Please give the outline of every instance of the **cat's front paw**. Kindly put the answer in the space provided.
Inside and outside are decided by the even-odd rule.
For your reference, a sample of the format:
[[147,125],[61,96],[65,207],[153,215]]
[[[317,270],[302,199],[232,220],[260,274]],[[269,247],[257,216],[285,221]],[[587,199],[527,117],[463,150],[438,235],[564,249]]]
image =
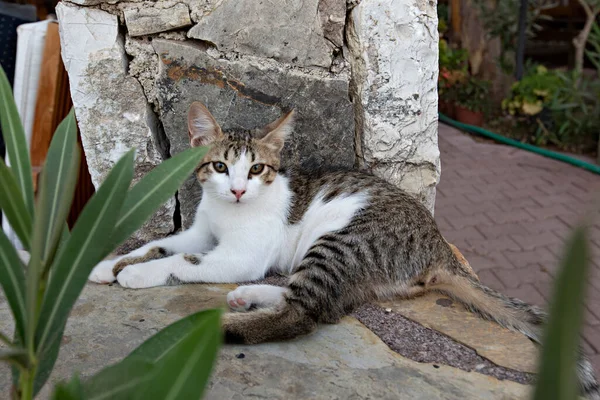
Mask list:
[[164,267],[162,268],[158,265],[153,265],[150,263],[127,265],[117,276],[117,281],[122,287],[135,289],[152,287],[165,285],[168,278],[168,271]]
[[116,279],[113,272],[113,269],[116,263],[116,260],[107,260],[99,263],[92,271],[88,279],[93,282],[104,284],[113,283]]

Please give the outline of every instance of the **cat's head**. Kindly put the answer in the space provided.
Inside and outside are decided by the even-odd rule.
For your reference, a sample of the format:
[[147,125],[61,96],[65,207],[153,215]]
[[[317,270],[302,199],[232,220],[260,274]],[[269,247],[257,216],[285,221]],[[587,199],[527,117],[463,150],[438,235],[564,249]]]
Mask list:
[[204,105],[199,102],[194,102],[190,107],[188,115],[188,124],[190,143],[192,147],[211,145],[210,149],[203,159],[197,171],[197,177],[203,187],[204,193],[230,203],[246,203],[259,198],[275,179],[280,165],[280,154],[286,138],[291,133],[294,111],[290,112],[263,128],[251,132],[247,131],[223,132],[215,119]]

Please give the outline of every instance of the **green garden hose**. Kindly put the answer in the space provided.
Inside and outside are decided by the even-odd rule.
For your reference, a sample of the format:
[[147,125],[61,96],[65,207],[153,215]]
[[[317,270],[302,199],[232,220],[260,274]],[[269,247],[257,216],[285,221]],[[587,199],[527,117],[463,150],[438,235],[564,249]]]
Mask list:
[[500,143],[526,150],[546,157],[564,162],[587,170],[600,175],[600,166],[588,163],[578,159],[553,151],[545,149],[529,144],[520,142],[486,130],[482,128],[456,121],[448,117],[441,113],[439,113],[439,121],[443,122],[456,128],[463,130],[489,138]]

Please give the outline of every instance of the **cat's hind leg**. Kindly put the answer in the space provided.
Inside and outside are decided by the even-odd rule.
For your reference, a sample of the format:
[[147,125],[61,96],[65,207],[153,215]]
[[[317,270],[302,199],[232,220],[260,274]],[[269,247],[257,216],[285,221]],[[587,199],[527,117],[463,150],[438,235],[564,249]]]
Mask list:
[[228,304],[232,310],[240,312],[248,311],[252,307],[258,308],[271,307],[275,307],[281,304],[285,299],[285,294],[289,291],[287,288],[270,285],[249,285],[245,286],[240,286],[227,294],[227,300]]

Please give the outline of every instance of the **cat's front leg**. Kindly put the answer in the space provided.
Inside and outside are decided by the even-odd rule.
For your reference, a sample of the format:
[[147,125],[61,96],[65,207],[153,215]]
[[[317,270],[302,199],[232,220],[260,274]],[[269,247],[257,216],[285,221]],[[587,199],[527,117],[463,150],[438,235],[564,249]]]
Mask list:
[[216,249],[205,255],[199,254],[179,254],[168,257],[139,264],[129,265],[118,274],[117,279],[120,285],[130,288],[142,288],[180,283],[233,283],[249,281],[263,278],[269,265],[268,257],[264,256],[259,250],[254,252],[247,250],[235,249],[225,244],[221,244]]
[[202,213],[196,216],[196,222],[191,228],[176,235],[153,241],[125,255],[117,257],[113,259],[100,262],[92,271],[88,280],[99,283],[110,283],[115,281],[117,275],[126,267],[168,257],[178,253],[199,253],[208,251],[214,244],[214,240]]

